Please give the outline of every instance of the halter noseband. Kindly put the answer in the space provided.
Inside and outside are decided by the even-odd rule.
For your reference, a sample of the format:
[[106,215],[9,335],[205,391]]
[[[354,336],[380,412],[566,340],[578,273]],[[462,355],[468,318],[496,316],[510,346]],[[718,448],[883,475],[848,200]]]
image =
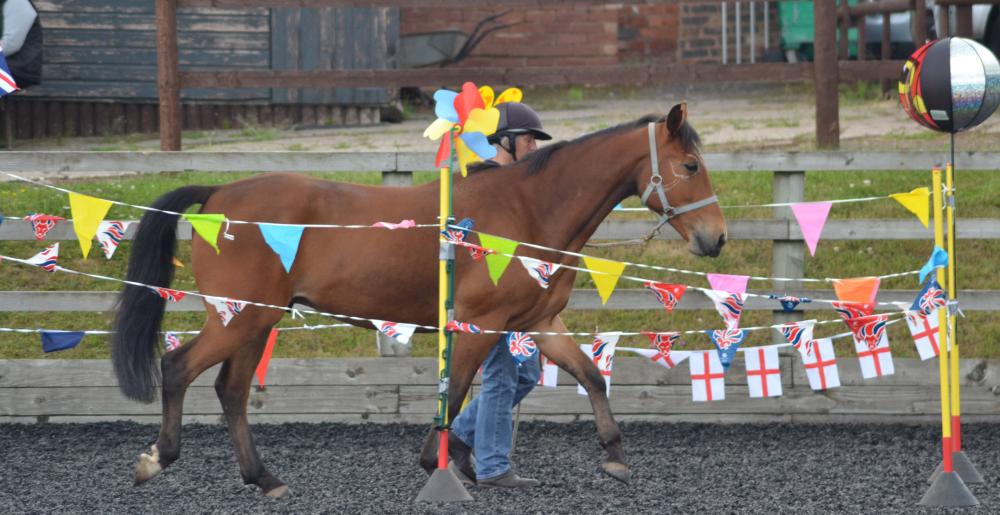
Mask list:
[[656,191],[663,207],[663,213],[660,218],[660,225],[671,219],[684,213],[698,209],[718,202],[716,194],[686,205],[675,207],[670,205],[667,199],[663,183],[663,179],[660,173],[655,134],[656,122],[650,122],[648,126],[648,137],[652,172],[650,181],[641,197],[642,204],[648,206],[647,201],[652,192]]

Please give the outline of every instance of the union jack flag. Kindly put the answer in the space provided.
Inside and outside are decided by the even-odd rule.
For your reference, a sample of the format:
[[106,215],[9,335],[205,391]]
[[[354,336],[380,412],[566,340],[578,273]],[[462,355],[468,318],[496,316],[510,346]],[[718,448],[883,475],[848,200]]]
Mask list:
[[511,355],[518,364],[522,363],[536,355],[537,351],[537,346],[534,340],[528,335],[522,332],[509,332],[507,335],[507,342]]
[[167,288],[157,287],[149,287],[153,292],[162,298],[176,303],[182,300],[187,293],[180,291]]
[[874,350],[879,344],[885,334],[885,330],[888,320],[888,314],[882,314],[880,315],[874,315],[855,320],[852,331],[857,339],[867,344],[869,350]]
[[23,219],[31,223],[36,240],[40,240],[44,239],[47,233],[55,226],[57,222],[65,219],[61,217],[43,214],[30,214]]
[[449,243],[458,243],[465,242],[468,235],[469,231],[474,225],[474,221],[470,218],[464,218],[463,220],[446,228],[445,230],[441,232],[442,237]]
[[551,277],[560,268],[559,264],[544,261],[528,257],[518,256],[518,259],[528,272],[530,276],[536,280],[541,287],[547,289],[551,281]]
[[677,332],[655,333],[657,332],[643,332],[650,340],[651,344],[654,348],[658,349],[661,354],[665,356],[669,355],[674,344],[679,342],[681,334]]
[[811,354],[814,341],[812,337],[815,321],[808,321],[804,322],[789,322],[779,327],[780,331],[788,343],[792,344],[794,349],[807,354]]
[[474,323],[465,323],[452,320],[446,324],[445,330],[451,332],[462,332],[472,334],[482,334],[482,329]]
[[181,346],[181,342],[179,338],[176,333],[170,332],[165,333],[165,348],[167,352],[173,351],[174,350]]
[[927,282],[918,295],[910,309],[918,311],[924,315],[928,315],[938,308],[944,307],[947,302],[946,295],[938,282],[932,278]]
[[127,227],[126,223],[119,221],[103,221],[99,226],[98,231],[96,236],[107,259],[111,259],[116,250],[124,238]]
[[682,297],[686,290],[687,286],[682,284],[670,284],[651,281],[644,282],[644,287],[650,290],[653,294],[668,312],[672,312]]
[[19,90],[19,89],[8,67],[4,53],[2,49],[0,49],[0,97],[5,96]]
[[39,267],[48,272],[55,272],[58,265],[57,263],[59,251],[59,243],[54,243],[25,262]]

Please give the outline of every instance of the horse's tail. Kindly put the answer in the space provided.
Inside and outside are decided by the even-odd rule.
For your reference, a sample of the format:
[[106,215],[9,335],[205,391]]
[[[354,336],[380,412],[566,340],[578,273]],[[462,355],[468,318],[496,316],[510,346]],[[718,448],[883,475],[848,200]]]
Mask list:
[[[111,349],[113,365],[121,391],[129,399],[149,403],[155,399],[155,388],[160,378],[160,369],[157,363],[160,345],[159,331],[165,310],[166,299],[154,294],[146,287],[127,284],[118,297]],[[147,211],[142,218],[131,249],[126,280],[158,287],[169,287],[174,273],[174,258],[176,247],[176,229],[179,216],[158,211]],[[215,191],[215,187],[197,186],[186,186],[163,195],[152,204],[153,209],[182,213],[194,204],[204,204]]]

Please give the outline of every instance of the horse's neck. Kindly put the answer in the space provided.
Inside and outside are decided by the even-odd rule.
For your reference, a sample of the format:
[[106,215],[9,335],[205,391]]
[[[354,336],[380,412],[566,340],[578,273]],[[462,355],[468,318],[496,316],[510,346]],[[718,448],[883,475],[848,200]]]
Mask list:
[[552,155],[545,168],[534,175],[525,177],[518,170],[516,179],[509,177],[501,187],[514,189],[511,208],[516,209],[517,219],[527,221],[524,229],[530,237],[529,242],[574,252],[581,250],[600,224],[619,202],[635,193],[634,174],[648,154],[645,142],[645,131],[636,129],[565,147]]

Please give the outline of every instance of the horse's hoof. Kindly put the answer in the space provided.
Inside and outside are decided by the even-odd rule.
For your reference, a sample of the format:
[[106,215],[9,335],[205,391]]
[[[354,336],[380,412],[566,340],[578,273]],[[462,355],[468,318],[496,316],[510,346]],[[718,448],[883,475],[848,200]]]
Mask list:
[[609,476],[626,484],[630,483],[631,473],[627,465],[616,462],[606,462],[602,464],[602,468]]
[[283,485],[273,488],[265,493],[265,496],[272,498],[280,498],[284,496],[289,493],[289,489],[287,485]]
[[134,486],[140,485],[146,482],[161,473],[163,470],[159,462],[159,454],[155,444],[152,447],[152,454],[141,454],[139,459],[134,468]]

